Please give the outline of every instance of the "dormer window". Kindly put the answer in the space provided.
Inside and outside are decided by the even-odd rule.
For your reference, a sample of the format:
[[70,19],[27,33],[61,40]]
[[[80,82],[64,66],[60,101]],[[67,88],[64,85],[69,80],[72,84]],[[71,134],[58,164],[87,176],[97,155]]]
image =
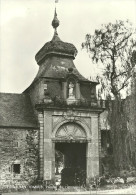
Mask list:
[[44,95],[48,94],[47,93],[47,89],[48,87],[47,83],[44,83]]
[[44,83],[44,90],[47,90],[47,83]]

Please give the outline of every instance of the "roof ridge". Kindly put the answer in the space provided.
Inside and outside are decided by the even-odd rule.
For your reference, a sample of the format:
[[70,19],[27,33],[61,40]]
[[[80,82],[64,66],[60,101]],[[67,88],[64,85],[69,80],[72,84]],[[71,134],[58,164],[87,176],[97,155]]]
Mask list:
[[17,95],[23,95],[23,93],[16,93],[4,92],[0,92],[0,94],[10,94],[14,95],[12,94]]

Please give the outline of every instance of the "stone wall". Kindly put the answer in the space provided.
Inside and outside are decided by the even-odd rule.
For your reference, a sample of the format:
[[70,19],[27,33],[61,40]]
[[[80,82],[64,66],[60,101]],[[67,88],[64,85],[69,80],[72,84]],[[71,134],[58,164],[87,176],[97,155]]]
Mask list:
[[[10,186],[14,186],[18,187],[23,185],[24,186],[32,184],[37,178],[38,174],[38,134],[37,130],[26,129],[12,128],[0,128],[0,186],[4,186],[10,188]],[[15,164],[20,164],[20,170],[15,170]],[[16,173],[16,171],[18,172],[19,171],[21,173]]]

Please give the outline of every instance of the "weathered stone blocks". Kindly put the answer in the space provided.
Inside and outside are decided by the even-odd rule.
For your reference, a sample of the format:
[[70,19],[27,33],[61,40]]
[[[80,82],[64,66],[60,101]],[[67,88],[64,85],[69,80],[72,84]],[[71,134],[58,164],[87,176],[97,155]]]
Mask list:
[[[37,179],[38,175],[38,134],[37,130],[27,129],[9,128],[3,129],[5,128],[0,128],[0,135],[2,135],[0,141],[0,186],[13,185],[17,186],[21,185],[25,185],[25,186],[33,182]],[[17,164],[19,164],[18,169],[20,166],[20,170],[15,170],[15,166],[13,166]]]

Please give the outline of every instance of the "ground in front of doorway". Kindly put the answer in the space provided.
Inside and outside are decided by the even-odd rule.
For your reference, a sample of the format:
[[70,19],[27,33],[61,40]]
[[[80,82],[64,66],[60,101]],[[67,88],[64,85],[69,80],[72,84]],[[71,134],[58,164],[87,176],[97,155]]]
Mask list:
[[18,192],[2,193],[0,194],[3,195],[51,195],[55,194],[60,195],[76,194],[81,195],[79,194],[83,195],[82,194],[86,195],[91,194],[91,195],[95,194],[99,195],[100,194],[127,194],[131,195],[132,194],[136,194],[136,184],[129,186],[123,189],[120,188],[120,189],[100,190],[102,189],[97,190],[85,191],[81,191],[78,187],[76,192],[75,189],[73,189],[74,191],[71,191],[72,189],[71,189],[69,188],[70,191],[53,191],[49,192],[51,191],[40,191]]

